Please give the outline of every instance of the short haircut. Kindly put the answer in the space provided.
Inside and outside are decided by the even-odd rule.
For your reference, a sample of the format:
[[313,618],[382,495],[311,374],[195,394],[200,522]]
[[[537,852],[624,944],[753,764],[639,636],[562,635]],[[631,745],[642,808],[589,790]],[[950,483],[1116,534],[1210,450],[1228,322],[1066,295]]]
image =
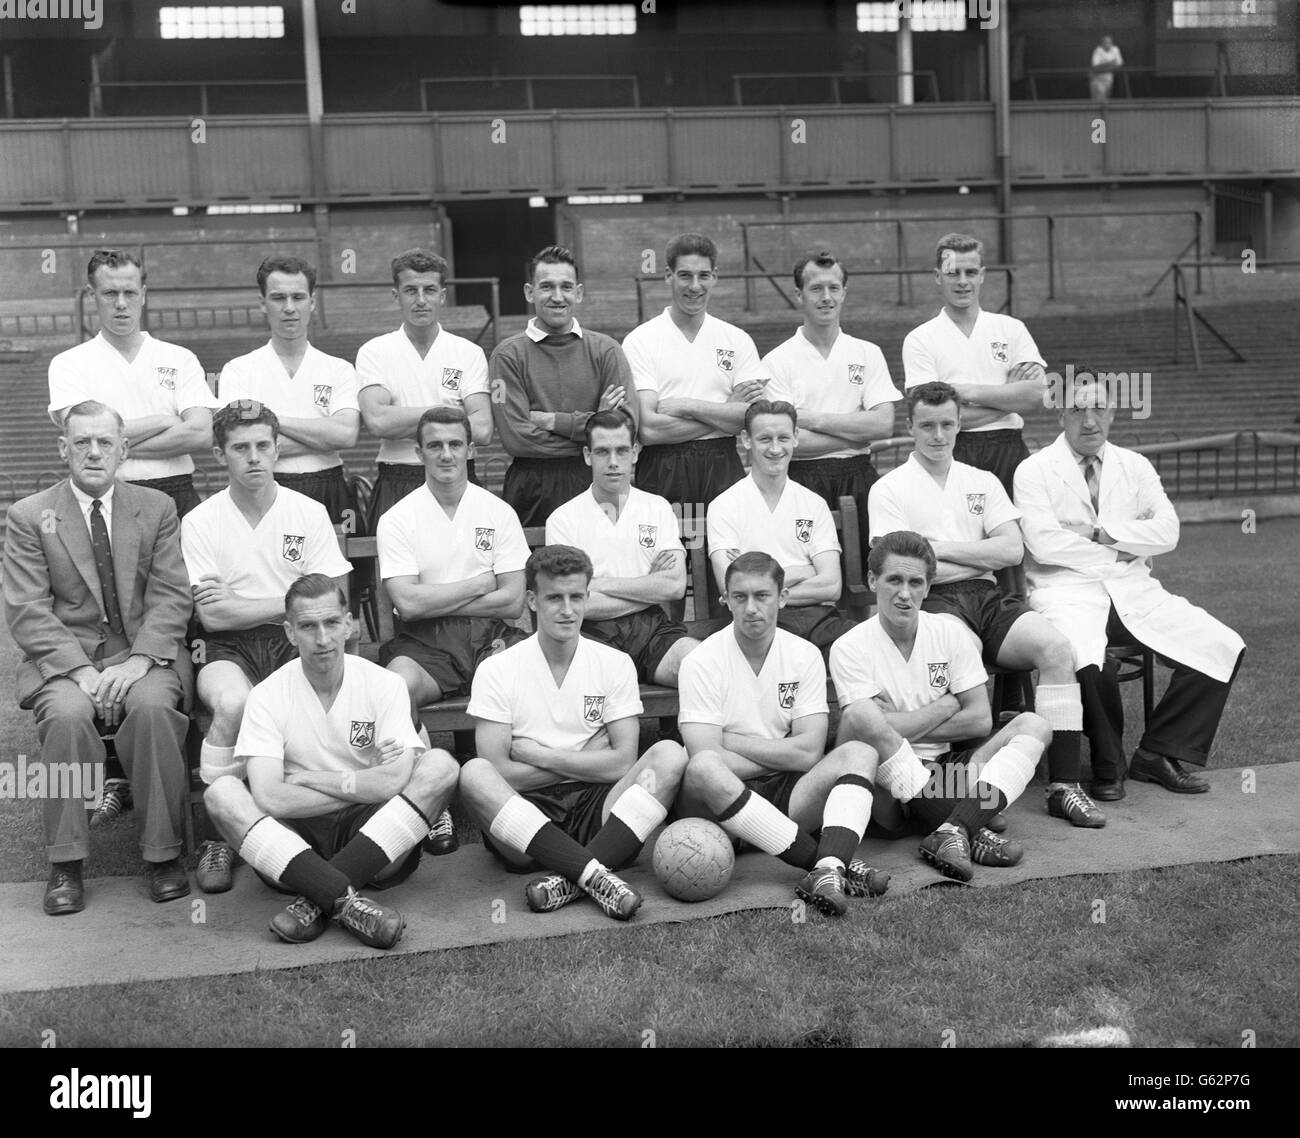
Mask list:
[[391,261],[391,268],[394,285],[399,284],[399,276],[402,271],[409,270],[419,274],[428,273],[438,273],[440,283],[445,284],[449,276],[450,271],[448,263],[443,257],[422,248],[414,248],[402,252]]
[[886,559],[890,554],[919,560],[925,563],[927,582],[932,582],[937,572],[937,560],[930,542],[923,536],[913,531],[902,530],[891,532],[875,540],[868,554],[867,565],[869,572],[879,576],[883,571]]
[[101,248],[94,251],[87,265],[87,279],[90,284],[94,285],[94,274],[101,267],[112,269],[134,266],[140,271],[141,284],[145,282],[147,274],[142,260],[134,253],[128,250],[113,248]]
[[960,398],[955,390],[950,384],[940,381],[931,381],[905,391],[908,420],[912,418],[915,407],[919,404],[931,406],[940,406],[950,401],[955,404],[960,415]]
[[675,269],[678,259],[683,256],[695,255],[707,257],[712,268],[717,269],[718,251],[714,241],[700,233],[685,233],[674,237],[667,243],[665,259],[669,270]]
[[67,435],[70,420],[74,417],[96,417],[106,414],[110,415],[116,422],[119,433],[124,433],[124,419],[116,409],[102,402],[95,400],[85,400],[68,408],[64,413],[61,420],[61,427],[63,434]]
[[954,254],[962,254],[972,252],[977,252],[983,265],[983,245],[981,241],[967,234],[955,233],[949,233],[940,238],[936,247],[935,268],[943,269],[944,253],[950,251]]
[[848,274],[846,268],[830,251],[823,249],[804,253],[795,263],[793,273],[796,288],[802,291],[805,271],[810,264],[817,268],[828,269],[839,266],[842,276],[842,282],[846,282]]
[[769,577],[777,587],[778,591],[784,589],[785,573],[781,564],[768,554],[760,551],[750,551],[740,555],[728,565],[724,575],[724,589],[729,590],[731,581],[735,574],[749,574]]
[[793,428],[797,429],[798,421],[797,410],[789,401],[777,400],[759,399],[748,405],[745,413],[743,428],[746,433],[750,433],[753,420],[761,415],[784,415],[789,417]]
[[612,430],[626,429],[633,444],[637,441],[637,434],[634,422],[630,414],[621,409],[609,409],[596,412],[589,417],[585,426],[586,447],[591,448],[593,433],[597,429]]
[[538,252],[530,261],[528,267],[528,283],[535,281],[537,267],[542,264],[567,264],[573,267],[576,278],[580,278],[578,267],[575,256],[568,248],[558,245],[549,245]]
[[212,418],[213,445],[225,451],[229,435],[234,429],[264,424],[271,428],[273,440],[279,436],[279,419],[270,408],[256,400],[250,399],[238,399],[215,411]]
[[423,430],[426,424],[434,423],[447,425],[457,424],[463,427],[467,444],[472,442],[471,424],[467,415],[460,407],[445,405],[436,405],[426,409],[418,420],[415,438],[417,445],[423,446]]
[[341,588],[329,577],[322,573],[308,573],[296,579],[286,592],[285,603],[286,618],[290,617],[295,602],[320,599],[332,595],[346,611],[347,601]]
[[528,591],[536,591],[538,574],[544,574],[553,578],[583,573],[589,583],[594,574],[593,565],[589,557],[583,550],[570,546],[556,544],[539,547],[530,554],[525,566],[525,584]]
[[317,277],[316,268],[306,261],[295,256],[268,256],[260,264],[256,273],[256,279],[260,293],[265,297],[267,289],[267,280],[272,272],[280,272],[292,275],[302,273],[307,281],[309,294],[315,291]]

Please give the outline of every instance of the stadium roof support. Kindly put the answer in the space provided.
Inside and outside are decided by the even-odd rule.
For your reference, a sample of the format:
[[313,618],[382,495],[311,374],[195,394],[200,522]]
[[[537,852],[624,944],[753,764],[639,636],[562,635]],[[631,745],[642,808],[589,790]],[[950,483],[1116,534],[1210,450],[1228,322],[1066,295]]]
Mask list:
[[315,0],[301,0],[303,34],[304,70],[306,85],[309,139],[314,197],[319,202],[325,195],[323,136],[323,95],[319,33]]
[[1008,21],[1004,13],[991,30],[991,46],[989,54],[989,85],[995,113],[995,168],[998,181],[997,212],[1003,216],[999,223],[999,262],[1014,263],[1014,251],[1011,247],[1012,228],[1009,219],[1012,209],[1011,173],[1012,169],[1009,78],[1009,50]]

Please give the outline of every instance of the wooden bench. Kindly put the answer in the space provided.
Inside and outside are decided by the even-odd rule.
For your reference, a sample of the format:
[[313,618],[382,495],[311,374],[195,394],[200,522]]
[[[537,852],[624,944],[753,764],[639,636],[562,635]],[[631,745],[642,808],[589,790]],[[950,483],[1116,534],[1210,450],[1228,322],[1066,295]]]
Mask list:
[[[683,517],[679,534],[686,549],[689,592],[692,602],[692,617],[683,622],[691,636],[702,640],[728,622],[713,578],[706,547],[704,518]],[[860,620],[868,614],[873,598],[864,583],[858,513],[853,498],[846,496],[840,498],[840,509],[831,513],[841,542],[842,592],[838,608]],[[472,754],[474,721],[467,713],[468,698],[456,697],[423,707],[420,712],[421,721],[430,734],[450,732],[457,735],[456,750]],[[643,706],[642,719],[657,719],[675,724],[678,707],[677,689],[644,683],[639,687]],[[382,580],[376,571],[374,589],[376,613],[376,643],[381,643],[393,637],[393,607]],[[377,559],[377,542],[374,536],[340,535],[340,544],[347,559],[353,563]],[[544,527],[527,527],[525,537],[531,550],[545,544]],[[834,690],[828,678],[828,698],[834,704]]]

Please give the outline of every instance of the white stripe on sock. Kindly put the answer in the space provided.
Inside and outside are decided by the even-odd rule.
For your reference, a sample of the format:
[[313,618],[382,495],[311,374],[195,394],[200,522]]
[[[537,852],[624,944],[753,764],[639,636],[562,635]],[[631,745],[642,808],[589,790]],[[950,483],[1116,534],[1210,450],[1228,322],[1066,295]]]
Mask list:
[[756,793],[751,793],[744,805],[726,821],[720,823],[724,831],[750,843],[769,854],[778,855],[789,849],[794,843],[798,834],[798,825],[773,805]]
[[617,816],[637,838],[644,842],[667,815],[667,808],[639,783],[633,783],[620,795],[611,808],[611,816]]
[[242,858],[262,874],[279,882],[287,866],[292,860],[310,847],[304,839],[278,821],[267,816],[255,823],[245,835],[239,851]]
[[427,835],[430,825],[415,808],[401,796],[397,796],[386,803],[361,826],[359,833],[369,838],[388,856],[390,863],[396,861],[407,853]]
[[1016,735],[983,765],[979,773],[979,780],[997,788],[1004,794],[1009,805],[1018,799],[1033,776],[1044,749],[1043,744],[1034,737],[1026,735]]
[[490,824],[489,830],[493,838],[521,853],[525,853],[536,834],[547,824],[548,819],[536,806],[515,793],[505,803]]

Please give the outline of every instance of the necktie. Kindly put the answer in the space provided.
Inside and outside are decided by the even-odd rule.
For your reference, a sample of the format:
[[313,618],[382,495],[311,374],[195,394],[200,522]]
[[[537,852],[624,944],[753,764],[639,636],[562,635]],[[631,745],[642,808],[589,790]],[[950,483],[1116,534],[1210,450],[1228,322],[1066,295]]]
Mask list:
[[123,634],[123,627],[116,589],[112,558],[107,529],[102,510],[101,499],[93,499],[90,525],[94,558],[101,584],[104,607],[113,633]]
[[1094,456],[1087,456],[1083,461],[1085,480],[1090,496],[1095,516],[1099,513],[1099,477],[1098,470],[1099,460]]

